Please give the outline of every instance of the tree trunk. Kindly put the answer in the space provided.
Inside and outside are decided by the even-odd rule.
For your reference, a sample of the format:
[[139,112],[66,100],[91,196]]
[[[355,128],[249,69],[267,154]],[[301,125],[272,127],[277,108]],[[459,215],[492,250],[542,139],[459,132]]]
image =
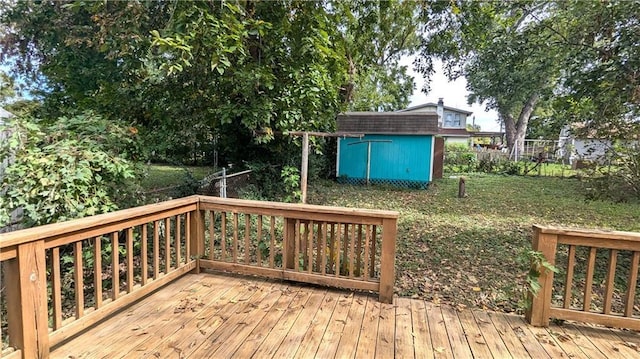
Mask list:
[[520,112],[517,121],[515,119],[511,114],[500,111],[500,113],[505,125],[507,144],[510,152],[512,152],[515,145],[517,144],[517,152],[520,156],[524,151],[524,142],[529,120],[539,99],[539,95],[535,94],[530,96]]

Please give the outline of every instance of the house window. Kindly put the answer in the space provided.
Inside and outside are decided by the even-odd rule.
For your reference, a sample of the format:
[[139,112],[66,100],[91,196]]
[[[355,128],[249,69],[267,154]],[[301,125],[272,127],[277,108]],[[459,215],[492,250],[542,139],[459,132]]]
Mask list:
[[462,118],[460,114],[453,113],[449,112],[448,111],[445,115],[444,127],[462,127]]

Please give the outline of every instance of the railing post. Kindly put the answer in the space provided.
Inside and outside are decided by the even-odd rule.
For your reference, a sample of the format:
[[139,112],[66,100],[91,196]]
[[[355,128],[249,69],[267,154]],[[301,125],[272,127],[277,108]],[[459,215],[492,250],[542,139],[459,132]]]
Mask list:
[[385,218],[383,221],[381,255],[380,280],[379,301],[386,303],[392,303],[393,301],[395,274],[395,261],[397,226],[397,218]]
[[44,241],[29,242],[19,245],[16,258],[8,261],[5,269],[7,297],[7,308],[9,340],[11,346],[22,350],[22,358],[47,358],[49,354],[49,345],[46,268]]
[[[552,271],[536,268],[541,271],[538,279],[541,287],[537,295],[534,296],[530,291],[528,295],[530,305],[525,314],[526,320],[532,325],[545,327],[549,325],[554,273]],[[532,242],[533,250],[541,252],[544,257],[551,265],[555,265],[555,261],[558,235],[543,233],[540,227],[534,225]]]
[[190,221],[189,225],[190,237],[190,251],[189,255],[196,258],[196,267],[193,271],[195,274],[200,273],[200,259],[204,254],[204,230],[205,232],[204,223],[204,211],[200,210],[200,205],[198,200],[197,210],[190,212]]

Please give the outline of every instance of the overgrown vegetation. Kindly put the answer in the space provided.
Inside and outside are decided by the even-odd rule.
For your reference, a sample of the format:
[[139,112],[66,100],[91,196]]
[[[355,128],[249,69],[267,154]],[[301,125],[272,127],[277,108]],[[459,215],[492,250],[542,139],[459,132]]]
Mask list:
[[27,227],[109,212],[120,207],[128,207],[138,203],[138,192],[136,159],[138,154],[135,138],[137,130],[114,121],[110,121],[92,113],[88,112],[77,116],[58,118],[54,121],[19,119],[9,120],[3,129],[10,132],[8,140],[0,142],[0,162],[6,159],[9,164],[0,182],[0,228],[8,223],[10,212],[21,207],[24,214],[23,224]]
[[584,171],[584,188],[585,194],[588,199],[602,200],[610,200],[618,202],[623,202],[631,200],[640,200],[640,144],[636,143],[632,144],[628,143],[624,145],[616,145],[612,150],[612,158],[609,164],[595,166]]
[[550,176],[563,177],[570,177],[574,176],[578,173],[569,166],[558,163],[551,163],[546,161],[539,163],[534,160],[523,160],[517,161],[509,160],[507,156],[500,153],[484,152],[477,152],[465,145],[461,144],[451,144],[446,146],[444,165],[445,172],[449,174],[470,173],[476,172],[509,175]]
[[470,306],[510,312],[518,310],[527,286],[528,263],[516,259],[531,248],[531,225],[536,224],[604,228],[634,231],[640,231],[640,205],[629,203],[615,203],[608,201],[585,201],[580,189],[580,183],[575,179],[563,179],[551,177],[528,177],[479,174],[468,174],[466,185],[468,198],[457,198],[457,179],[446,179],[436,182],[427,190],[402,190],[390,188],[340,185],[330,182],[316,183],[310,190],[310,201],[316,204],[399,210],[396,274],[396,292],[401,295],[420,297],[436,302],[445,302],[460,306]]

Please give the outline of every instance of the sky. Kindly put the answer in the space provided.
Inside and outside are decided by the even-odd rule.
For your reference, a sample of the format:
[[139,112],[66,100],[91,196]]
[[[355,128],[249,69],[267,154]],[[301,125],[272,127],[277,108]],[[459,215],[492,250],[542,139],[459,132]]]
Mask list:
[[493,110],[489,111],[485,111],[485,106],[479,104],[467,105],[467,98],[466,81],[463,77],[452,82],[447,79],[439,62],[436,66],[436,73],[432,76],[431,83],[431,90],[428,95],[421,91],[425,81],[421,74],[414,71],[412,65],[413,57],[405,57],[400,63],[409,67],[409,74],[414,77],[416,88],[410,99],[410,106],[414,106],[429,102],[436,103],[441,96],[444,100],[444,105],[474,112],[468,119],[469,123],[475,115],[475,123],[481,126],[481,131],[499,131],[500,127],[497,122],[498,114]]

